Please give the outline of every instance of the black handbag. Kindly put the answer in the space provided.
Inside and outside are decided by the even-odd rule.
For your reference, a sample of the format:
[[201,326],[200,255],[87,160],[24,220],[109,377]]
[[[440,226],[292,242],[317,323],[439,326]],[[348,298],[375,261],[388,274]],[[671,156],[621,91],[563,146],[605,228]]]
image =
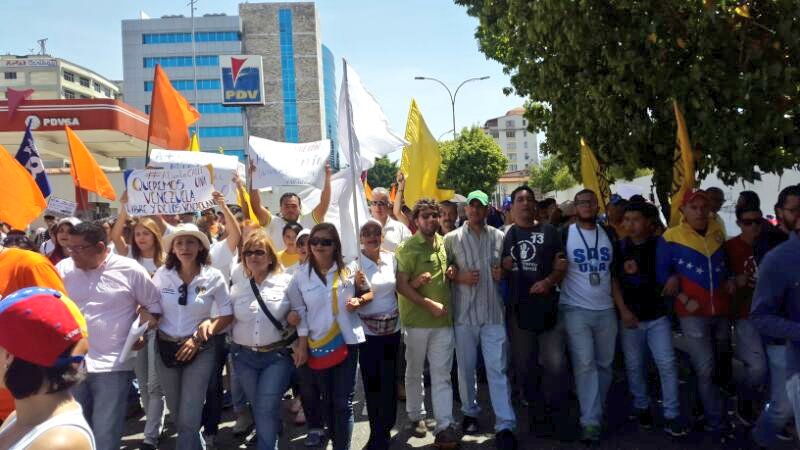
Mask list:
[[278,344],[282,344],[283,347],[289,347],[298,337],[295,327],[284,327],[282,323],[275,318],[268,309],[260,293],[260,291],[254,278],[250,278],[250,282],[251,288],[255,297],[259,304],[260,308],[274,326],[280,331],[282,339]]
[[208,343],[200,344],[196,353],[191,359],[184,361],[180,361],[176,359],[176,354],[186,340],[191,339],[191,337],[188,337],[179,341],[175,341],[161,338],[157,332],[156,348],[163,363],[167,368],[181,368],[190,364],[200,353],[208,348]]
[[[517,323],[520,328],[528,331],[537,332],[542,332],[550,330],[557,324],[558,316],[558,298],[557,294],[553,293],[543,295],[539,294],[532,294],[527,291],[525,292],[517,292],[519,299],[516,305],[514,305],[514,312],[517,316]],[[517,256],[517,287],[524,286],[524,279],[521,258]],[[518,243],[517,229],[516,225],[511,227],[512,239],[514,244]],[[515,245],[511,245],[513,250]]]

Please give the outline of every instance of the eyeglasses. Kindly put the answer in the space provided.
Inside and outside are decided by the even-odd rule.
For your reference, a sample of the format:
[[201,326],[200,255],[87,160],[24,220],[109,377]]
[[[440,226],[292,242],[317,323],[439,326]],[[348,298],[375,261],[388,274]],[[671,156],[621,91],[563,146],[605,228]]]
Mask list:
[[86,249],[88,248],[95,247],[92,245],[77,245],[75,246],[64,246],[66,249],[72,253],[81,252]]
[[267,252],[263,250],[251,250],[253,251],[248,250],[243,252],[243,255],[245,258],[253,256],[264,257],[267,253]]
[[761,219],[739,219],[739,224],[743,226],[750,226],[757,225],[761,224]]
[[327,238],[320,238],[314,237],[309,239],[309,245],[314,246],[320,246],[329,247],[333,245],[334,241],[333,239]]
[[387,201],[372,201],[370,204],[373,206],[383,207],[387,207],[389,206],[389,202]]
[[179,305],[185,306],[187,303],[187,295],[188,287],[187,283],[183,283],[179,288],[179,291],[180,295],[178,301]]

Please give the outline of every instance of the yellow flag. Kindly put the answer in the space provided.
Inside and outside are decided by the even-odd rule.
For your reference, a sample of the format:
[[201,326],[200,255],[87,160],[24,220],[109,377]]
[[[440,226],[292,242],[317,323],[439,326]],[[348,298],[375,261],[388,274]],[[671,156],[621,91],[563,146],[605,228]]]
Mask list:
[[686,191],[694,188],[695,184],[695,174],[694,157],[685,121],[677,102],[673,99],[673,104],[677,126],[677,130],[676,145],[674,155],[671,205],[671,211],[669,225],[671,227],[679,225],[682,215],[679,209],[681,205],[683,196]]
[[[252,208],[252,203],[247,189],[242,188],[238,190],[237,198],[240,208],[242,208],[242,212],[247,216],[247,218],[255,223],[260,223]],[[245,212],[245,202],[247,206],[247,210]]]
[[597,196],[599,209],[600,213],[605,213],[606,205],[610,198],[610,191],[607,179],[594,153],[582,137],[581,139],[581,150],[580,148],[581,162],[580,167],[582,182],[585,188],[592,190]]
[[437,142],[430,132],[414,99],[412,99],[404,138],[410,143],[403,151],[400,169],[405,177],[405,185],[404,200],[410,207],[421,198],[432,198],[438,201],[443,201],[452,199],[454,195],[454,190],[443,190],[438,188],[437,183],[438,174],[441,161],[441,156]]
[[196,133],[193,133],[191,139],[189,150],[194,152],[198,152],[200,151],[200,147],[198,138]]
[[365,196],[368,202],[372,202],[372,189],[366,179],[365,178],[364,183]]

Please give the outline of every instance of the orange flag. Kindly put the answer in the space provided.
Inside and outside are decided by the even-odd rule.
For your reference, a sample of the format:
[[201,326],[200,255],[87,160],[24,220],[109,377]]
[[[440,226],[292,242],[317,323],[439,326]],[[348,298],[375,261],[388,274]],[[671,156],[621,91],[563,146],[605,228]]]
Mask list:
[[0,176],[4,185],[3,194],[0,198],[0,221],[7,222],[13,229],[24,230],[46,207],[46,202],[38,186],[27,170],[0,145]]
[[71,162],[71,173],[76,186],[89,191],[94,192],[102,197],[112,201],[116,199],[116,194],[110,182],[105,174],[94,159],[89,151],[80,139],[72,130],[69,126],[65,126],[69,147]]
[[166,149],[177,150],[184,150],[189,148],[190,142],[188,127],[200,118],[200,114],[191,105],[172,85],[165,72],[161,69],[160,65],[156,65],[154,76],[150,111],[148,136],[160,138],[166,141]]
[[393,183],[392,186],[390,193],[390,200],[393,204],[395,201],[395,200],[397,193],[397,185]]

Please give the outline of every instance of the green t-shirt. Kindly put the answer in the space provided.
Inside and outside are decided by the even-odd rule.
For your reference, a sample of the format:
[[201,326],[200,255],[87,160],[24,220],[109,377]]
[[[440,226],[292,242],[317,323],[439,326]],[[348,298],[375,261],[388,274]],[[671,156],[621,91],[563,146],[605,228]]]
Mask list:
[[396,250],[397,270],[408,275],[411,282],[423,273],[429,272],[432,278],[431,282],[417,289],[418,294],[436,301],[446,306],[448,313],[440,318],[436,318],[426,309],[414,303],[402,295],[398,295],[399,301],[400,320],[403,326],[413,328],[435,328],[452,326],[452,310],[449,283],[445,276],[447,265],[447,259],[443,239],[440,235],[436,234],[433,247],[429,244],[421,234],[417,233],[399,245]]

